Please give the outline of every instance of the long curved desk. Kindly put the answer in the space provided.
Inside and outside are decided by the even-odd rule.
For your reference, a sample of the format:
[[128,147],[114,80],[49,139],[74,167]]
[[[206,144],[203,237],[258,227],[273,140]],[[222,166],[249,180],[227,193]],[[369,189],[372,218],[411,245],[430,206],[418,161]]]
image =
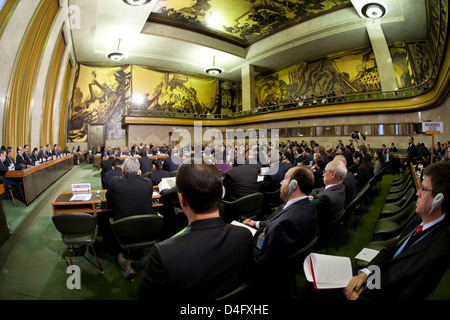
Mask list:
[[29,167],[23,170],[17,170],[9,171],[4,175],[9,179],[13,179],[23,184],[26,205],[28,205],[47,188],[73,167],[73,155],[68,155],[68,156],[49,161],[38,165]]

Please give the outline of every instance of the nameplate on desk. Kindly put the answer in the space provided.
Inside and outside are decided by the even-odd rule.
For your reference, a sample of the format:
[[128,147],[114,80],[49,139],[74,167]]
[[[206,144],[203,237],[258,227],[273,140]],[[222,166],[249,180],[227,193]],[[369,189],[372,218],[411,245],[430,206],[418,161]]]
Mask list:
[[91,190],[91,186],[90,183],[81,183],[77,184],[72,184],[72,191],[77,191],[75,192],[84,191],[89,191]]

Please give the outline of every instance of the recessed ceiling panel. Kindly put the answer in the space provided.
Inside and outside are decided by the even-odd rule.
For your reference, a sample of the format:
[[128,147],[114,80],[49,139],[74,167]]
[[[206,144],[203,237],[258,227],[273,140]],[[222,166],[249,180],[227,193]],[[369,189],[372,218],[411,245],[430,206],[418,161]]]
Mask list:
[[258,41],[279,31],[326,13],[352,6],[350,0],[318,0],[314,1],[302,0],[286,0],[282,1],[270,0],[160,0],[155,6],[153,11],[150,15],[148,21],[169,24],[174,26],[199,32],[227,41],[240,46],[246,47]]

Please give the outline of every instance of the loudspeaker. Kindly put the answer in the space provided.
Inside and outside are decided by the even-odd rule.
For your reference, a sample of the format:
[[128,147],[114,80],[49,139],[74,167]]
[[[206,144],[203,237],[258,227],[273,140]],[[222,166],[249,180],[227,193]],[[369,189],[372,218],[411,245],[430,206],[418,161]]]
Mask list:
[[289,184],[289,194],[290,194],[295,191],[296,187],[297,189],[298,184],[297,180],[293,179],[292,179]]
[[442,193],[438,193],[433,200],[429,214],[441,206],[444,200],[444,196]]

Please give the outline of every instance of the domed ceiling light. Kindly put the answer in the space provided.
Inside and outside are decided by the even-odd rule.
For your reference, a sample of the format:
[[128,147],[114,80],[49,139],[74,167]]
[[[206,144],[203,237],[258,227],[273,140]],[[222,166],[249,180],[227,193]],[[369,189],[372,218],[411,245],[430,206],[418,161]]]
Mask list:
[[362,7],[361,12],[362,13],[364,17],[371,19],[377,19],[381,18],[385,15],[387,10],[386,10],[385,6],[379,3],[368,3]]
[[215,66],[215,56],[213,56],[213,65],[212,67],[208,67],[204,69],[204,72],[210,75],[217,75],[223,72],[223,69]]
[[121,38],[120,40],[119,38],[119,42],[117,50],[118,51],[114,51],[106,54],[106,57],[111,60],[115,62],[118,62],[126,59],[128,56],[126,53],[119,51],[120,47]]
[[151,2],[151,0],[123,0],[124,3],[131,6],[142,6],[147,4]]

